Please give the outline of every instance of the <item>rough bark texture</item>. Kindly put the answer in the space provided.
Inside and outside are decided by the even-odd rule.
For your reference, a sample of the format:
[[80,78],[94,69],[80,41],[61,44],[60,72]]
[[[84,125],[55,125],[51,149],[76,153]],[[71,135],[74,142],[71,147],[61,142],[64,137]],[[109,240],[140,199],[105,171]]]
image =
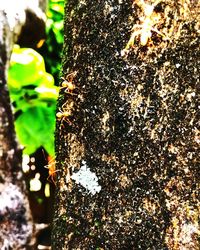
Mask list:
[[22,156],[22,150],[17,143],[15,138],[14,125],[10,103],[9,95],[6,83],[6,76],[8,63],[13,41],[6,38],[12,38],[5,13],[0,12],[1,24],[0,30],[3,34],[0,43],[0,97],[1,95],[0,102],[0,201],[1,205],[0,210],[0,223],[1,227],[0,234],[0,248],[3,249],[24,249],[30,242],[33,232],[33,226],[27,197],[25,193],[25,187],[22,178],[21,168]]
[[[57,194],[52,239],[53,249],[191,249],[199,249],[198,237],[199,233],[198,219],[199,201],[198,193],[199,183],[199,97],[199,39],[198,32],[199,26],[198,1],[157,1],[153,10],[150,16],[145,10],[149,7],[139,0],[133,1],[108,0],[100,1],[84,0],[86,1],[68,0],[66,5],[65,36],[63,75],[77,87],[71,91],[70,86],[61,89],[58,106],[60,111],[56,134],[57,168]],[[149,23],[151,33],[147,33],[145,22]],[[142,46],[141,38],[145,33],[147,38]],[[133,41],[127,45],[131,36],[131,28]]]
[[28,201],[25,184],[23,180],[21,164],[22,164],[22,149],[18,144],[16,140],[14,128],[14,123],[11,106],[7,84],[7,72],[11,53],[13,45],[19,35],[21,29],[25,22],[25,12],[28,6],[25,1],[19,1],[14,11],[12,5],[9,5],[9,1],[0,2],[0,78],[0,228],[0,249],[34,249],[33,245],[35,240],[34,227]]

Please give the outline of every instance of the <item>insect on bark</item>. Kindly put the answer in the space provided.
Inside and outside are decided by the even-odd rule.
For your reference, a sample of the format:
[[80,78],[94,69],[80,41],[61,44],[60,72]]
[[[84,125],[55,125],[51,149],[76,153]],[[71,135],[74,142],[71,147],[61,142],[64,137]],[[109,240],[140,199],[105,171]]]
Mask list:
[[73,83],[75,76],[76,78],[77,72],[78,71],[75,71],[69,74],[65,77],[60,78],[63,80],[63,81],[61,85],[61,89],[66,89],[65,92],[66,93],[73,95],[76,95],[73,92],[76,87],[74,83]]
[[156,24],[157,25],[161,19],[161,18],[160,14],[155,12],[155,7],[162,1],[160,0],[155,1],[152,5],[148,4],[143,0],[137,0],[136,3],[142,10],[143,11],[143,15],[140,19],[140,24],[135,24],[132,29],[132,33],[130,38],[126,46],[122,51],[122,55],[124,55],[130,48],[134,46],[135,41],[137,37],[140,37],[140,44],[143,46],[147,45],[148,41],[151,37],[152,35],[152,31],[157,33],[158,34],[163,37],[165,37],[165,35],[156,28]]
[[48,169],[48,174],[49,174],[47,178],[48,181],[52,180],[51,181],[55,186],[56,184],[55,180],[56,176],[56,173],[60,170],[56,170],[56,164],[55,159],[52,158],[50,161],[48,161],[49,164],[45,166],[44,167]]
[[66,104],[63,104],[61,109],[58,110],[60,111],[56,113],[56,115],[57,119],[61,121],[62,123],[62,121],[66,121],[69,125],[72,125],[72,123],[69,118],[72,114],[71,112],[73,105],[73,104],[72,102],[70,106],[69,104],[67,108]]

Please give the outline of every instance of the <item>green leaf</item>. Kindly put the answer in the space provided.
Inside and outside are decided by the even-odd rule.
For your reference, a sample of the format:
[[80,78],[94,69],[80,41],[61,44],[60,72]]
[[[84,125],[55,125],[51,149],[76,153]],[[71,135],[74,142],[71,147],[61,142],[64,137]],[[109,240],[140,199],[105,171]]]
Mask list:
[[41,86],[39,87],[37,87],[36,90],[38,94],[39,99],[42,101],[52,101],[57,100],[58,94],[58,88],[54,86],[55,87],[51,87]]
[[15,46],[11,59],[11,65],[9,70],[8,79],[11,100],[14,104],[14,112],[20,111],[19,115],[15,122],[15,126],[18,138],[20,142],[25,148],[23,153],[30,154],[35,152],[39,147],[43,146],[50,155],[54,156],[54,140],[55,118],[56,100],[57,100],[59,88],[54,85],[54,77],[45,71],[44,61],[41,55],[31,49],[23,48],[19,48],[19,46]]
[[39,77],[44,74],[45,70],[44,60],[43,59],[41,55],[32,49],[22,48],[18,47],[20,46],[15,46],[12,53],[11,58],[11,60],[8,74],[8,78],[9,88],[14,89],[19,89],[24,86],[30,85],[34,85],[38,86],[39,83],[38,80]]
[[[24,152],[29,154],[33,153],[42,145],[50,155],[54,156],[54,140],[55,118],[56,102],[58,95],[59,88],[54,85],[54,78],[57,86],[59,82],[59,73],[61,66],[61,59],[63,39],[63,24],[64,4],[64,0],[49,0],[49,9],[47,13],[47,17],[46,28],[47,38],[43,46],[39,50],[43,57],[34,50],[15,46],[12,54],[8,77],[8,81],[11,99],[14,104],[14,111],[17,112],[16,127],[17,135],[21,144],[25,147]],[[46,64],[47,69],[52,75],[48,74],[45,69]],[[45,59],[45,64],[44,63],[43,56]]]
[[17,134],[17,136],[21,144],[25,147],[24,152],[26,154],[31,154],[35,152],[40,146],[42,146],[46,149],[49,154],[53,156],[54,154],[54,141],[55,117],[55,106],[39,106],[37,107],[33,107],[24,112],[16,119],[15,123],[15,127]]

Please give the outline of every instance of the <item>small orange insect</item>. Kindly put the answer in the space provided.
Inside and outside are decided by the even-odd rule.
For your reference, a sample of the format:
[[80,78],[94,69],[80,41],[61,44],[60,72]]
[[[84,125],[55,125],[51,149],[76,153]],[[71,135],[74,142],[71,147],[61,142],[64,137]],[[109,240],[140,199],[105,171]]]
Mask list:
[[76,87],[73,83],[73,81],[76,75],[77,75],[77,71],[75,71],[69,74],[64,78],[63,77],[60,79],[63,79],[62,85],[61,89],[65,88],[68,90],[66,91],[64,92],[66,93],[70,93],[68,94],[74,95],[74,93],[72,93]]
[[[48,161],[49,164],[45,166],[44,167],[48,169],[49,176],[47,178],[48,182],[50,179],[54,185],[56,185],[55,180],[56,176],[56,172],[60,171],[58,170],[56,170],[55,159],[53,159],[53,158]],[[48,158],[50,158],[49,156]]]
[[64,111],[60,110],[60,111],[56,113],[56,116],[58,119],[59,120],[65,119],[67,122],[71,123],[69,119],[68,118],[71,114],[72,113],[68,111]]
[[70,124],[71,125],[72,123],[69,119],[69,118],[71,115],[71,110],[69,110],[73,107],[70,107],[66,108],[65,105],[65,103],[62,107],[62,109],[60,109],[60,111],[56,113],[56,115],[57,119],[61,121],[64,120]]

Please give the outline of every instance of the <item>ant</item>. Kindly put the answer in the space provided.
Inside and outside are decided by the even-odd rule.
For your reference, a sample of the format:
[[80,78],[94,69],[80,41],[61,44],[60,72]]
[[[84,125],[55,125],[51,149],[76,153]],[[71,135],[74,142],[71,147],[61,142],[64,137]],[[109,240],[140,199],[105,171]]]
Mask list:
[[160,36],[164,37],[164,34],[163,34],[155,28],[155,26],[158,22],[160,18],[160,15],[154,12],[155,7],[163,0],[157,0],[151,5],[144,2],[144,0],[138,0],[135,2],[138,2],[137,5],[142,8],[144,14],[142,18],[140,19],[141,23],[142,24],[135,24],[132,29],[133,33],[132,33],[130,38],[124,50],[122,50],[122,54],[124,54],[128,51],[130,47],[133,47],[136,37],[140,36],[140,44],[143,46],[145,46],[150,38],[151,38],[152,32],[153,31],[160,35]]
[[70,124],[68,125],[72,125],[72,123],[69,119],[69,118],[72,114],[71,113],[71,109],[73,105],[73,103],[71,103],[71,104],[68,108],[64,107],[67,105],[65,104],[63,104],[61,109],[56,114],[57,119],[61,121],[64,120]]
[[[56,186],[55,180],[56,176],[56,172],[60,171],[58,170],[56,170],[56,163],[54,158],[53,158],[49,160],[48,161],[49,164],[45,166],[44,167],[48,169],[48,174],[49,174],[47,178],[48,181],[52,180],[50,181]],[[44,156],[46,159],[45,155]],[[49,156],[48,158],[50,158]],[[43,153],[44,155],[44,152]]]
[[77,75],[77,71],[75,71],[69,74],[64,78],[64,77],[61,78],[63,81],[61,85],[62,85],[61,89],[65,88],[66,89],[68,90],[64,92],[67,93],[68,93],[72,95],[76,95],[73,93],[72,93],[76,87],[73,83],[73,81],[76,75]]

